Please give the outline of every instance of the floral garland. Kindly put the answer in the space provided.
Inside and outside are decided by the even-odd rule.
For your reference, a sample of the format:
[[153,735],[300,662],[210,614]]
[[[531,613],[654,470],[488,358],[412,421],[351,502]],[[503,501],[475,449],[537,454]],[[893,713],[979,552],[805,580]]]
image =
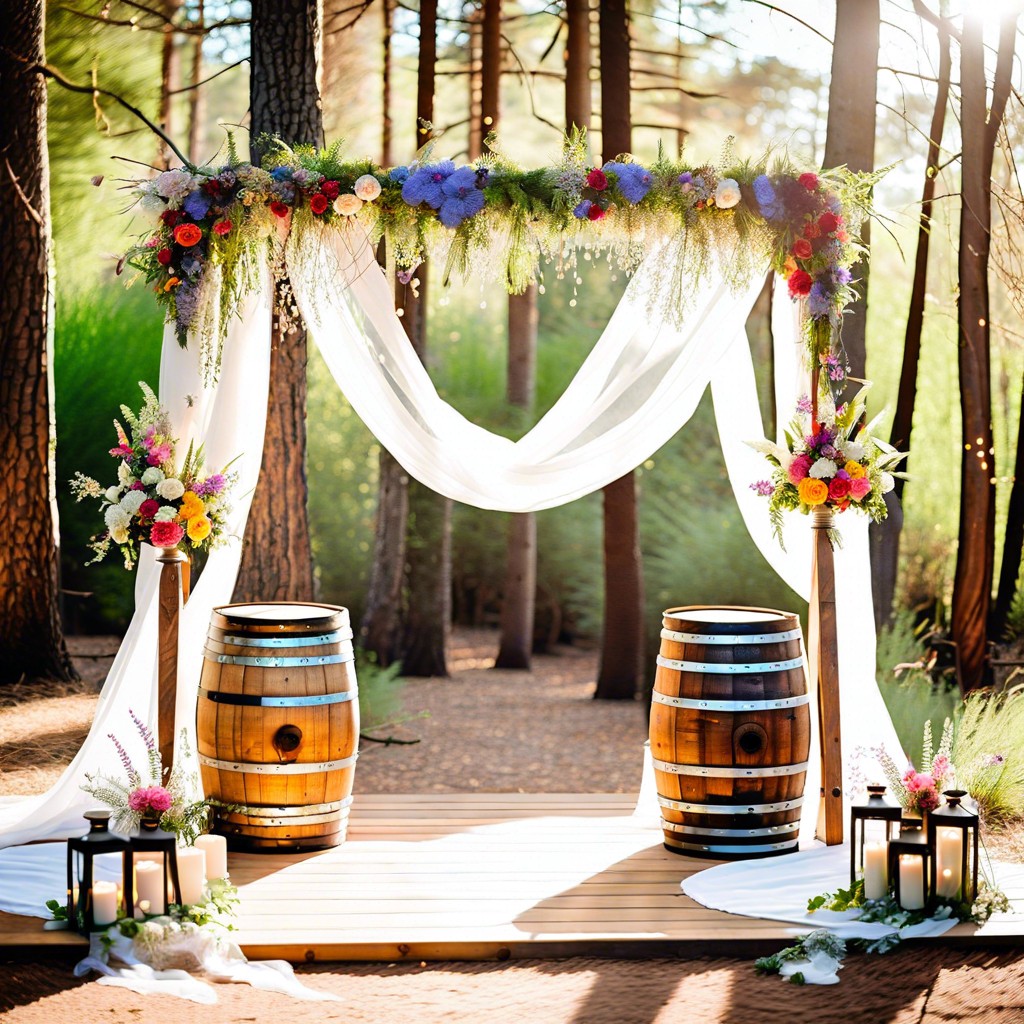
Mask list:
[[[138,270],[164,306],[183,346],[190,334],[201,336],[205,365],[215,373],[224,325],[284,232],[301,233],[357,221],[373,242],[384,238],[400,278],[407,281],[424,258],[443,259],[446,277],[499,275],[510,292],[521,292],[540,274],[541,264],[556,261],[559,275],[573,263],[577,246],[613,253],[624,270],[632,271],[652,245],[683,236],[696,273],[711,267],[737,287],[769,262],[786,278],[793,298],[806,300],[807,339],[813,356],[829,352],[851,298],[852,267],[862,251],[855,240],[876,175],[801,172],[784,159],[737,162],[728,145],[719,163],[693,166],[663,154],[648,167],[627,156],[595,166],[589,163],[584,132],[567,137],[561,163],[554,167],[523,171],[495,152],[461,168],[448,160],[435,161],[428,150],[418,162],[386,169],[365,161],[341,161],[338,143],[322,151],[306,146],[289,147],[276,138],[259,140],[268,153],[259,167],[239,159],[230,137],[226,165],[176,168],[131,185],[133,198],[156,223],[120,261]],[[208,317],[210,294],[219,293],[220,317]]]

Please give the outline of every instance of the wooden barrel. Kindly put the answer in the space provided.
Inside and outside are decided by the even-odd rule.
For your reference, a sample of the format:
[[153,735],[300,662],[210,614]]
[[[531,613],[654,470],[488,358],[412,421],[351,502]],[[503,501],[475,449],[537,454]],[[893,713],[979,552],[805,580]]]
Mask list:
[[722,859],[770,856],[796,850],[810,739],[809,698],[798,616],[772,609],[699,606],[665,610],[650,718],[650,742],[666,847],[676,853]]
[[197,743],[204,791],[214,803],[214,831],[226,836],[231,848],[261,850],[324,848],[345,841],[359,736],[359,711],[351,629],[347,608],[316,604],[277,603],[230,605],[214,608],[206,641],[197,708]]

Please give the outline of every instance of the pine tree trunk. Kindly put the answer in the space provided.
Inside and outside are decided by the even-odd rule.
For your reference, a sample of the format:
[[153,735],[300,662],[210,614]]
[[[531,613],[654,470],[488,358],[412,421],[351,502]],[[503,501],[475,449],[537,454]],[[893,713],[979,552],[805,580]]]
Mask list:
[[[196,34],[192,40],[192,62],[190,80],[191,90],[188,94],[189,124],[188,150],[190,161],[198,165],[203,163],[202,147],[204,139],[206,106],[204,88],[201,84],[203,73],[203,50],[204,34]],[[201,28],[205,26],[205,0],[199,0],[195,25]]]
[[[179,87],[180,69],[180,50],[176,43],[173,23],[181,4],[181,0],[164,0],[160,5],[161,11],[167,20],[162,31],[161,56],[161,80],[158,122],[168,136],[173,138],[176,128],[173,115],[174,107],[174,91]],[[159,139],[157,161],[162,168],[169,168],[176,159],[171,149],[164,140]]]
[[[604,623],[599,671],[595,695],[597,699],[634,699],[643,674],[644,596],[636,475],[632,471],[605,487],[603,492],[604,556]],[[602,148],[605,162],[630,151],[631,145],[630,82],[630,40],[625,0],[611,0],[601,4],[599,28],[601,72]]]
[[590,76],[591,53],[590,32],[590,9],[589,0],[566,0],[567,40],[565,55],[565,88],[566,130],[570,132],[573,127],[589,128],[592,117],[592,99]]
[[962,421],[961,492],[958,547],[952,606],[951,629],[957,652],[961,688],[965,693],[985,684],[987,632],[992,586],[995,532],[995,460],[991,421],[988,270],[991,222],[991,175],[994,151],[1008,92],[1013,55],[1016,15],[1007,15],[1003,18],[990,112],[987,117],[985,57],[981,18],[965,18],[961,42],[961,66],[962,202],[958,258],[959,280],[959,367]]
[[3,0],[0,4],[0,21],[4,26],[4,44],[0,49],[0,79],[4,84],[0,126],[5,162],[0,187],[0,231],[5,242],[0,248],[0,277],[6,294],[0,312],[0,473],[5,543],[0,548],[0,683],[42,679],[70,680],[76,677],[65,646],[59,614],[59,566],[57,517],[54,486],[54,432],[51,370],[53,311],[49,176],[46,135],[46,88],[42,77],[26,68],[43,62],[44,12],[42,0]]
[[1024,544],[1024,383],[1023,381],[1013,479],[1010,495],[996,600],[992,614],[990,633],[995,640],[1002,638],[1005,631],[1012,603],[1016,592]]
[[[927,274],[931,229],[931,214],[934,200],[941,144],[950,89],[951,56],[948,23],[942,19],[939,23],[939,72],[929,136],[929,142],[919,219],[919,226],[912,291],[909,305],[896,407],[889,442],[901,450],[910,450],[927,285]],[[898,573],[902,512],[899,507],[906,481],[898,477],[893,492],[886,497],[891,513],[885,520],[869,527],[873,596],[877,629],[890,623]],[[907,470],[909,459],[902,468]]]
[[[276,286],[267,423],[261,471],[245,533],[242,561],[235,589],[235,601],[307,601],[315,596],[307,505],[306,454],[306,385],[307,341],[304,328],[286,329],[280,314],[291,286],[281,282]],[[318,0],[253,0],[251,27],[251,80],[252,140],[254,161],[259,158],[260,135],[273,132],[289,143],[321,143],[322,130],[321,108],[317,82],[321,37]]]

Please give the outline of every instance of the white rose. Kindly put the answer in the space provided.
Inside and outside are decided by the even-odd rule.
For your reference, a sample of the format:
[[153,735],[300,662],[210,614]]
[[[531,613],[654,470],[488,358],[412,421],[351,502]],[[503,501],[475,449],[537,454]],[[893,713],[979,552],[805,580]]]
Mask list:
[[333,205],[334,211],[340,215],[347,216],[351,216],[357,213],[361,208],[363,204],[361,199],[355,195],[351,194],[343,194],[338,196]]
[[715,203],[719,208],[726,209],[734,207],[739,203],[741,197],[739,184],[733,179],[727,178],[719,181],[715,194]]
[[156,487],[157,494],[162,498],[168,500],[175,500],[181,497],[184,493],[185,488],[181,481],[175,478],[166,478],[158,483]]
[[175,520],[178,514],[177,509],[172,506],[165,505],[160,507],[154,516],[154,521],[161,522],[169,522]]
[[110,486],[104,493],[105,498],[112,504],[116,504],[119,503],[121,491],[119,486]]
[[375,200],[381,193],[381,186],[376,177],[370,174],[364,174],[355,181],[354,188],[355,195],[361,200],[368,202]]
[[118,467],[118,479],[120,484],[123,488],[130,487],[131,484],[134,483],[136,478],[132,475],[130,467],[126,461],[122,461]]
[[866,446],[860,443],[851,441],[843,442],[842,449],[844,457],[849,461],[860,461],[864,458],[866,451]]
[[880,491],[884,494],[893,490],[895,483],[893,475],[887,472],[882,472],[880,475]]
[[834,477],[838,470],[837,464],[832,460],[825,458],[818,458],[811,467],[809,471],[809,476],[814,478],[823,479],[828,479]]
[[130,521],[130,517],[120,505],[111,505],[106,508],[104,515],[105,522],[108,529],[112,534],[116,530],[127,529]]
[[141,482],[145,485],[150,486],[158,483],[163,480],[165,475],[159,467],[151,466],[144,471],[141,478]]
[[122,545],[127,543],[129,539],[129,533],[127,527],[118,526],[110,530],[110,537],[113,542],[118,545]]
[[129,491],[120,501],[120,507],[129,517],[135,515],[147,497],[142,489]]

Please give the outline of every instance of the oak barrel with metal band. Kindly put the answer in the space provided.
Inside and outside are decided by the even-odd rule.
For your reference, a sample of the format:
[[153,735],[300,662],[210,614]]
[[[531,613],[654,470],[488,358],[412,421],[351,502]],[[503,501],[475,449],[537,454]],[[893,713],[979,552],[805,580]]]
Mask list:
[[214,831],[227,836],[231,848],[257,850],[314,849],[338,845],[345,839],[358,749],[359,711],[351,627],[347,609],[333,605],[276,603],[227,605],[214,609],[207,635],[197,709],[198,754],[205,794],[214,801]]
[[672,852],[721,859],[769,856],[796,850],[810,742],[809,696],[798,616],[774,609],[696,606],[665,610],[650,718],[651,750],[663,826],[664,844]]

